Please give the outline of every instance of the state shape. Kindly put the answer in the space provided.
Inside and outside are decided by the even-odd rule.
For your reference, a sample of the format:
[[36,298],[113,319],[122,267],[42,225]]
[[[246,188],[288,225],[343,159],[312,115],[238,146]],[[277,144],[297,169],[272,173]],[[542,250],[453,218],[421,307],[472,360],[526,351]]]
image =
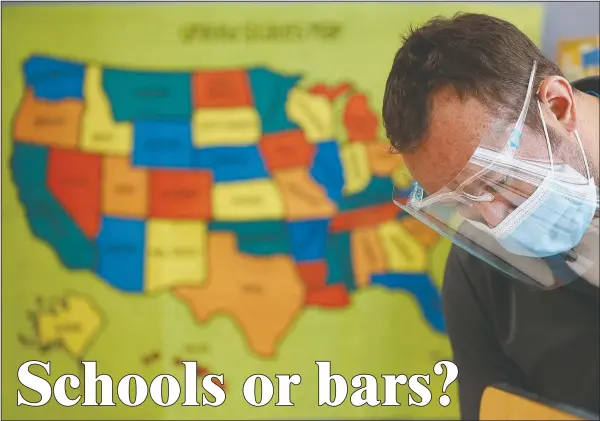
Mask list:
[[33,55],[24,62],[23,71],[27,86],[32,88],[36,97],[42,99],[50,101],[60,101],[68,98],[82,100],[84,99],[82,88],[85,71],[85,66],[81,63],[70,60],[61,59],[40,55]]
[[410,188],[414,180],[408,169],[405,164],[403,164],[393,171],[392,176],[392,180],[396,188],[402,189],[406,189]]
[[230,314],[241,327],[251,349],[259,355],[267,357],[274,356],[278,345],[304,306],[305,288],[289,256],[280,255],[265,257],[258,257],[243,255],[238,252],[234,235],[229,233],[210,233],[208,240],[208,252],[209,260],[207,281],[201,286],[182,286],[174,288],[174,294],[188,305],[198,321],[203,322],[220,313]]
[[354,274],[357,288],[365,287],[370,283],[371,275],[375,273],[382,273],[386,271],[386,256],[376,229],[369,227],[362,227],[351,231],[351,249]]
[[285,211],[284,202],[280,191],[272,180],[256,180],[250,181],[215,184],[212,190],[211,202],[213,206],[212,213],[213,219],[223,221],[245,221],[284,219]]
[[290,120],[299,125],[305,133],[308,140],[313,143],[321,142],[330,140],[333,136],[333,113],[331,104],[326,97],[320,95],[312,94],[300,88],[295,88],[290,91],[285,107]]
[[435,231],[431,228],[422,222],[411,216],[407,216],[400,219],[400,222],[406,231],[420,243],[426,248],[432,247],[440,238],[440,234]]
[[192,119],[192,130],[193,142],[197,147],[208,146],[241,145],[257,144],[261,136],[261,126],[260,117],[256,109],[249,107],[236,107],[234,108],[200,108],[194,111]]
[[367,142],[366,145],[367,154],[370,168],[373,175],[382,177],[391,175],[394,171],[402,166],[403,161],[401,155],[392,153],[391,154],[389,144],[386,142],[375,141],[373,142]]
[[423,272],[427,270],[427,254],[424,246],[417,241],[403,226],[401,221],[393,220],[380,224],[377,229],[386,257],[386,265],[388,270],[394,272]]
[[313,178],[309,176],[308,170],[304,168],[292,168],[290,169],[275,171],[273,176],[278,187],[281,192],[285,206],[285,216],[287,220],[320,219],[327,219],[334,215],[337,209],[336,205],[328,196],[324,188],[318,184]]
[[98,333],[101,327],[101,316],[89,298],[79,295],[68,295],[63,298],[54,302],[47,308],[34,312],[34,318],[36,329],[36,342],[39,347],[44,348],[54,346],[61,346],[74,357],[79,358],[83,357],[89,346]]
[[340,143],[345,143],[349,142],[349,136],[348,131],[344,122],[345,109],[350,97],[353,95],[353,91],[350,89],[341,94],[333,100],[332,105],[333,130],[334,138]]
[[132,124],[128,122],[122,122],[118,123],[114,121],[111,105],[102,85],[102,69],[96,65],[89,65],[85,73],[84,84],[85,109],[82,117],[80,146],[82,150],[94,153],[126,156],[131,153],[133,146],[133,131]]
[[159,291],[182,285],[198,285],[205,281],[207,272],[207,223],[200,221],[191,221],[171,219],[149,219],[147,224],[146,245],[146,271],[144,290],[150,292]]
[[344,182],[343,192],[346,196],[358,193],[367,187],[371,178],[371,173],[367,153],[367,149],[364,143],[348,143],[340,146],[340,157],[344,172]]
[[349,99],[345,107],[343,119],[347,130],[349,141],[368,141],[375,140],[379,126],[379,123],[376,115],[369,107],[366,94],[361,93],[354,93]]
[[111,216],[125,216],[143,218],[148,215],[149,199],[149,175],[147,170],[143,168],[137,168],[132,165],[128,157],[107,155],[103,157],[102,168],[102,213]]
[[49,101],[36,98],[32,90],[27,89],[14,119],[13,138],[19,142],[39,144],[70,149],[78,148],[81,119],[84,109],[84,105],[82,101],[75,99],[66,99],[58,101]]

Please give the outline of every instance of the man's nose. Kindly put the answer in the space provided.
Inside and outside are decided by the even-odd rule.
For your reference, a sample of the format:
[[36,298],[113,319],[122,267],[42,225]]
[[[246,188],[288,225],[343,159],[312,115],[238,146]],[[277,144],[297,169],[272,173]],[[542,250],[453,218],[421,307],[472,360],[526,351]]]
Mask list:
[[490,228],[494,228],[498,225],[509,215],[513,208],[503,201],[501,200],[496,200],[489,202],[477,202],[473,204],[473,208],[479,215],[484,223],[486,223]]

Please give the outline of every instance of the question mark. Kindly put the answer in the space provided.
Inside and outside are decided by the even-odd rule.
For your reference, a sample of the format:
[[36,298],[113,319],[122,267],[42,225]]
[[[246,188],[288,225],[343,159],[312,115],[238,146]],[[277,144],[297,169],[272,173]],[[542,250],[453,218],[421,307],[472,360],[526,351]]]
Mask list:
[[458,368],[453,362],[449,361],[440,361],[435,364],[433,372],[437,375],[442,375],[444,372],[444,367],[446,367],[446,376],[445,380],[443,384],[442,391],[444,394],[440,396],[439,401],[441,406],[445,407],[449,405],[451,400],[445,393],[450,384],[451,384],[457,379],[458,375]]

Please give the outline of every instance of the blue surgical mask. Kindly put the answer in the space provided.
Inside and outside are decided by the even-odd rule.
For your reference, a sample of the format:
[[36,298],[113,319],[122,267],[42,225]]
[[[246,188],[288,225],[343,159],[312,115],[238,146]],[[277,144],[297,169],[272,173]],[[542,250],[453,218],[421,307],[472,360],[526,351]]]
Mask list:
[[[492,235],[506,250],[517,255],[543,258],[559,254],[572,249],[580,242],[596,212],[598,195],[597,188],[591,175],[581,140],[577,132],[574,133],[582,152],[587,173],[587,179],[570,166],[565,164],[558,166],[553,165],[552,151],[541,107],[538,101],[538,107],[543,125],[550,156],[550,168],[543,180],[532,195],[514,210],[496,227],[490,228],[480,223],[474,222],[476,226]],[[511,155],[515,153],[514,142],[509,141],[509,150],[513,144]]]

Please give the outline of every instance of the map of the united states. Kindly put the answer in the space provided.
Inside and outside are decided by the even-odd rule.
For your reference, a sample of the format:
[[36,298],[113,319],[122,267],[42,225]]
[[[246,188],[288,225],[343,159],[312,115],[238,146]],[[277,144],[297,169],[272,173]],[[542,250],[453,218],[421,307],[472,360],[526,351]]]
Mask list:
[[26,89],[13,123],[12,174],[32,233],[53,249],[64,266],[70,269],[92,271],[116,289],[129,294],[172,293],[185,303],[199,323],[225,311],[235,319],[255,353],[271,357],[304,307],[340,308],[350,304],[354,290],[379,286],[414,295],[429,326],[443,333],[439,294],[429,272],[430,251],[438,236],[404,213],[391,200],[394,181],[408,190],[410,181],[399,156],[389,154],[387,144],[378,139],[379,122],[364,96],[349,84],[302,86],[300,75],[291,75],[264,67],[242,69],[152,70],[116,68],[44,56],[31,56],[23,65]]

